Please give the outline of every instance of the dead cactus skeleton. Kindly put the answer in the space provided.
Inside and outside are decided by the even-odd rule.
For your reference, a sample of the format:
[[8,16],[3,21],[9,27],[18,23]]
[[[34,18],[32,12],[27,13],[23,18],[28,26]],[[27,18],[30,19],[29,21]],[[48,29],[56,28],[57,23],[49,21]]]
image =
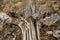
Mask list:
[[[38,39],[40,40],[39,38],[40,36],[38,35],[36,36],[36,30],[35,30],[35,27],[30,17],[30,20],[29,20],[30,22],[27,21],[27,20],[21,17],[17,18],[10,17],[6,14],[4,15],[4,13],[2,13],[1,15],[4,16],[4,18],[0,16],[0,19],[4,20],[2,22],[10,24],[9,23],[12,23],[18,25],[21,28],[22,31],[22,34],[23,34],[23,40],[37,40],[37,36],[38,36]],[[6,21],[10,21],[10,22],[4,22],[5,21],[5,19],[7,19]],[[8,18],[12,20],[8,20]],[[37,31],[38,31],[38,28],[37,28]],[[3,15],[2,14],[3,14]],[[5,17],[6,17],[6,18]],[[8,17],[8,18],[7,18]],[[4,18],[5,18],[5,19]],[[38,26],[37,26],[38,27]],[[39,34],[39,33],[38,33]],[[27,34],[27,35],[26,35]]]
[[[18,16],[15,12],[10,12],[10,15],[9,16],[6,13],[0,13],[0,18],[3,23],[8,23],[9,24],[9,23],[12,23],[15,24],[19,26],[19,28],[21,28],[22,31],[22,34],[23,36],[22,36],[23,38],[22,38],[23,40],[42,40],[40,39],[40,28],[41,28],[41,23],[42,23],[48,26],[53,25],[55,23],[59,20],[60,20],[60,16],[59,15],[52,12],[53,10],[51,8],[47,6],[47,4],[45,4],[40,6],[40,9],[37,8],[35,3],[29,2],[29,3],[28,2],[24,10],[25,18]],[[54,35],[53,36],[58,37],[58,35],[56,34],[57,31],[54,31],[54,32],[49,32]],[[39,16],[41,17],[41,16],[43,16],[43,18],[39,18],[39,21],[35,21],[35,24],[34,21],[32,21],[32,18],[35,20],[37,20],[37,19]],[[18,6],[21,5],[20,2],[14,5],[13,5],[13,8],[16,5]],[[16,39],[16,35],[14,34],[15,35],[15,38],[12,39],[15,40]],[[32,18],[29,18],[29,17],[32,17]],[[27,21],[27,18],[29,21]],[[8,38],[7,40],[9,40]],[[59,32],[60,30],[58,31]],[[40,22],[42,22],[40,23]],[[19,36],[21,36],[19,35]],[[31,0],[30,1],[31,1]],[[43,1],[42,2],[43,2]],[[22,3],[23,4],[23,3]],[[22,5],[23,6],[23,5]],[[48,32],[47,33],[48,33]],[[7,35],[7,34],[6,34]],[[60,36],[60,35],[59,36]]]

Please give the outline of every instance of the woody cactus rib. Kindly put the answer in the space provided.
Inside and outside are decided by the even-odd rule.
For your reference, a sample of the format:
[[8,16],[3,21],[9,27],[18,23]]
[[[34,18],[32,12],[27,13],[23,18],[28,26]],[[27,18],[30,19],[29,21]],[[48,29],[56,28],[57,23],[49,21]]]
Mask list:
[[41,24],[38,20],[36,23],[37,34],[38,40],[40,40],[40,32]]
[[[23,35],[23,40],[38,40],[37,39],[35,27],[31,19],[29,21],[31,22],[28,22],[24,20],[25,22],[26,27],[25,25],[26,28],[24,28],[19,24],[20,25],[23,32],[22,31]],[[24,29],[25,29],[25,30],[24,31]],[[27,36],[27,39],[26,38]]]

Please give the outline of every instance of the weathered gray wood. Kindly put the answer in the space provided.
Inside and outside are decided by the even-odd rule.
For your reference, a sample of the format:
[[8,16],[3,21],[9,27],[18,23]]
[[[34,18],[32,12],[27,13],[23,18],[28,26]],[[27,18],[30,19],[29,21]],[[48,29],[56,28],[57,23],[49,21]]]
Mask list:
[[30,24],[31,30],[30,28],[32,35],[32,40],[37,40],[36,31],[35,32],[35,27],[31,19],[30,20]]
[[[17,25],[21,28],[23,37],[23,40],[38,40],[36,39],[40,40],[40,34],[39,31],[40,33],[39,28],[41,26],[37,26],[39,25],[39,22],[36,23],[37,27],[36,25],[36,29],[35,28],[34,24],[31,18],[29,18],[29,22],[25,19],[21,17],[19,18],[13,18],[8,16],[9,19],[12,19],[10,20],[6,20],[11,22],[9,23],[13,23]],[[37,36],[36,34],[36,30],[37,28]],[[2,18],[0,18],[4,20],[6,19]],[[15,40],[16,36],[15,38],[12,39]],[[6,17],[6,13],[5,16],[4,17]],[[2,16],[3,17],[4,13]],[[14,21],[12,21],[13,19]],[[0,17],[1,17],[1,16],[0,15]],[[17,20],[15,20],[15,19],[16,19]],[[3,20],[3,22],[4,22],[4,21]],[[19,23],[16,23],[17,22]],[[38,37],[38,38],[37,39],[37,37]]]
[[40,40],[40,32],[41,24],[38,20],[36,23],[37,34],[38,40]]

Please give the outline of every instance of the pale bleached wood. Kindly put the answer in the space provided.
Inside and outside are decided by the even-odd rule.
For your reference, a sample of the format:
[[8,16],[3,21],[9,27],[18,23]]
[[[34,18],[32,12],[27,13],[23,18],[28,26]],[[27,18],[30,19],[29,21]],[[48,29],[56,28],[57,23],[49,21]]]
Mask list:
[[29,39],[32,40],[32,38],[31,27],[29,29]]
[[[9,23],[13,23],[19,26],[21,29],[22,30],[22,34],[23,34],[23,40],[37,40],[37,36],[36,36],[36,30],[35,30],[35,27],[34,24],[31,18],[29,19],[29,22],[27,20],[21,17],[20,18],[14,18],[19,20],[15,20],[12,17],[9,17],[11,20],[7,20],[7,21],[12,21],[12,22],[9,22]],[[0,16],[1,19],[3,19],[3,22],[5,19]],[[39,34],[39,30],[37,30],[38,34]],[[37,29],[38,29],[38,26],[37,26]],[[13,19],[14,21],[12,21]],[[18,24],[16,22],[18,22]],[[13,40],[15,40],[14,38]],[[15,22],[15,21],[17,21]],[[38,39],[40,39],[38,38]],[[2,14],[1,15],[2,15]],[[6,16],[5,16],[6,17]],[[7,18],[8,19],[8,18]],[[39,36],[38,37],[39,37]]]
[[37,34],[38,40],[40,40],[40,32],[41,24],[38,20],[36,23]]
[[30,24],[32,36],[32,40],[37,40],[36,34],[35,27],[31,19],[30,20]]
[[28,40],[29,38],[28,29],[26,33],[27,39]]
[[26,29],[25,31],[21,24],[23,23],[20,23],[19,25],[22,31],[23,36],[23,40],[26,40]]

